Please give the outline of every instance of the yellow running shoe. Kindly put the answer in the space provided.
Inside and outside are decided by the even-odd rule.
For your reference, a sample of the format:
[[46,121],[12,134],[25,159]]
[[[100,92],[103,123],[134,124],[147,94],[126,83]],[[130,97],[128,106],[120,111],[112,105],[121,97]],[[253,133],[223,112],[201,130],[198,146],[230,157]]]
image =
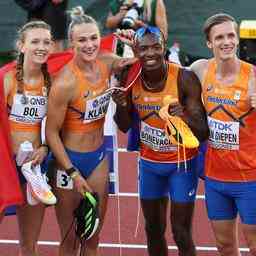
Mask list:
[[164,100],[163,99],[164,105],[161,109],[160,108],[159,115],[162,119],[166,121],[165,130],[167,134],[169,137],[171,143],[175,145],[182,146],[188,148],[196,148],[199,146],[199,142],[187,124],[178,116],[174,116],[170,115],[168,111],[170,102],[171,103],[173,103],[177,102],[177,99],[174,99],[169,96],[166,96]]

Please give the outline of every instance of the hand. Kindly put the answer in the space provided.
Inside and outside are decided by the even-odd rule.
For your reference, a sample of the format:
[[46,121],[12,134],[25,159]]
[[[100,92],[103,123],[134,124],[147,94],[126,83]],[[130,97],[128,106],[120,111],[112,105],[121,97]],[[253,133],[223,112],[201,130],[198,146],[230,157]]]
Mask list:
[[170,103],[168,107],[168,113],[173,116],[177,116],[182,117],[184,116],[184,108],[178,101],[175,103]]
[[122,19],[123,19],[126,14],[128,10],[128,6],[126,5],[122,5],[119,10],[118,14],[117,14],[121,20]]
[[137,29],[141,27],[145,27],[148,25],[141,20],[138,20],[138,19],[134,21],[135,23],[135,28]]
[[83,195],[84,195],[85,191],[86,193],[87,191],[92,193],[93,191],[90,187],[88,183],[86,181],[82,176],[83,175],[79,174],[77,175],[72,179],[73,181],[74,187],[77,191],[78,192]]
[[120,41],[130,46],[131,47],[135,46],[134,45],[134,39],[133,41],[135,33],[134,30],[130,29],[121,29],[123,30],[117,29],[115,33],[114,34]]
[[115,73],[118,73],[124,70],[125,67],[132,65],[138,61],[138,59],[136,58],[122,58],[115,60],[115,61],[113,65],[113,68]]
[[32,165],[35,166],[42,163],[45,157],[47,156],[48,152],[48,148],[44,146],[42,146],[38,148],[33,152],[30,160],[32,160]]
[[256,93],[252,93],[250,97],[250,102],[252,107],[255,108],[256,108]]
[[112,94],[112,98],[114,102],[118,105],[123,106],[121,107],[126,107],[127,105],[127,96],[125,92],[117,89],[115,89]]

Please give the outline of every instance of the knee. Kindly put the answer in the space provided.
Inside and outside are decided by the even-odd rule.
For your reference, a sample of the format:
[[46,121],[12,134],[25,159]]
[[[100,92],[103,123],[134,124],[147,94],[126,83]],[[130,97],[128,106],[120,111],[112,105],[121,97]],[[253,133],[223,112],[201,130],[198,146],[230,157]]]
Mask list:
[[191,229],[181,225],[173,224],[172,227],[173,238],[179,248],[188,248],[190,245],[192,240],[192,236]]
[[158,222],[151,223],[147,223],[146,221],[145,230],[146,232],[148,237],[152,238],[153,240],[154,238],[158,239],[162,237],[164,237],[166,228],[166,223],[156,223]]

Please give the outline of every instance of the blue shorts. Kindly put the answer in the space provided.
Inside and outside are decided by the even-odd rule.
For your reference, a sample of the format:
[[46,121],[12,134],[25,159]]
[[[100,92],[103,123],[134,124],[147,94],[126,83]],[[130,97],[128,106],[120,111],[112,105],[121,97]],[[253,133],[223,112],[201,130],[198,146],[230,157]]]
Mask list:
[[217,181],[206,177],[205,184],[206,203],[208,214],[209,220],[231,220],[236,218],[238,213],[239,213],[242,223],[252,225],[256,224],[256,181],[250,182],[227,182]]
[[197,163],[196,157],[191,160],[187,161],[187,169],[185,170],[184,163],[180,163],[179,169],[177,163],[157,163],[141,159],[139,163],[139,190],[141,199],[155,199],[170,196],[170,199],[175,202],[191,202],[195,201],[196,193],[198,182],[198,177],[196,169]]
[[82,152],[77,152],[67,149],[66,150],[67,153],[73,165],[78,168],[80,172],[85,178],[89,177],[99,164],[105,157],[106,153],[106,147],[104,143],[95,151],[91,152],[80,153]]

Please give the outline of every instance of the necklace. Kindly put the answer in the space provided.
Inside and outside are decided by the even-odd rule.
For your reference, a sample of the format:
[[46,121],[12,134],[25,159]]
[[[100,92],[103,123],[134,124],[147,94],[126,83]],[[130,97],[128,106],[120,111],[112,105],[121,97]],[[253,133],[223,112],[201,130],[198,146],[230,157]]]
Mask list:
[[169,67],[167,63],[165,72],[164,76],[165,77],[156,83],[160,83],[158,84],[162,83],[161,84],[160,88],[159,86],[157,87],[153,86],[153,87],[148,84],[145,79],[142,73],[141,78],[144,88],[145,87],[146,90],[151,91],[161,91],[164,86],[168,76],[168,71]]

